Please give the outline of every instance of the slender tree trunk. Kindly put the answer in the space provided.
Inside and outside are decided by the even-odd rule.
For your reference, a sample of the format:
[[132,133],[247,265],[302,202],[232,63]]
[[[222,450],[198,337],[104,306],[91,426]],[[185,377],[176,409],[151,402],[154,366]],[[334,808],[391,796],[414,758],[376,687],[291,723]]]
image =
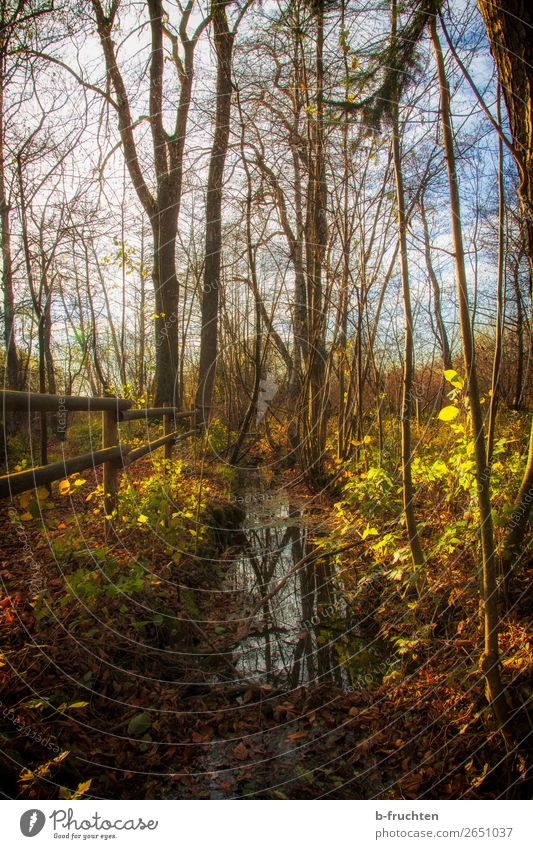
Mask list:
[[52,394],[56,394],[57,388],[53,358],[52,347],[52,296],[51,291],[48,287],[45,291],[45,300],[43,304],[42,323],[42,334],[46,380],[46,391]]
[[293,338],[294,342],[292,381],[290,395],[296,399],[301,391],[304,364],[308,354],[309,332],[307,320],[308,314],[307,291],[304,262],[304,248],[305,230],[303,208],[303,198],[300,153],[296,139],[299,137],[302,105],[302,91],[301,87],[304,82],[301,53],[302,32],[299,17],[300,7],[296,4],[295,13],[298,17],[295,23],[293,48],[294,86],[293,102],[294,106],[294,139],[290,142],[294,176],[294,205],[295,223],[294,238],[289,243],[294,270]]
[[437,335],[441,351],[443,366],[446,371],[453,368],[450,346],[447,333],[442,314],[442,310],[440,286],[434,268],[431,255],[431,243],[427,218],[425,207],[423,193],[419,201],[419,206],[424,235],[424,251],[426,268],[431,284],[433,296],[433,308],[437,330]]
[[[92,294],[91,283],[91,275],[89,259],[89,252],[86,243],[84,243],[85,273],[85,287],[89,308],[91,326],[92,346],[92,355],[94,366],[100,385],[101,391],[105,394],[110,382],[104,371],[99,352],[96,316]],[[75,268],[75,276],[77,285],[79,291],[77,272]],[[79,297],[80,307],[81,312],[81,297]]]
[[202,424],[208,421],[211,413],[218,347],[218,328],[219,294],[221,266],[222,230],[221,222],[224,167],[229,141],[232,90],[231,67],[234,37],[228,26],[224,0],[212,0],[211,8],[217,64],[215,129],[210,161],[207,187],[205,257],[202,299],[200,362],[196,402],[198,422]]
[[[411,455],[411,414],[414,355],[413,332],[413,322],[410,289],[407,241],[407,220],[401,154],[398,99],[396,98],[393,107],[393,122],[392,131],[393,159],[396,187],[399,241],[405,328],[402,405],[401,421],[403,498],[404,513],[412,559],[416,566],[424,565],[424,557],[419,537],[414,510],[414,493],[412,480]],[[392,39],[396,40],[397,14],[396,0],[392,2]]]
[[524,381],[524,313],[520,288],[520,277],[519,272],[520,262],[518,257],[513,272],[513,286],[515,295],[517,315],[516,320],[517,352],[517,360],[515,378],[514,398],[513,403],[515,409],[520,409],[523,401]]
[[[342,233],[341,237],[343,254],[342,273],[342,279],[339,308],[340,312],[339,359],[339,400],[337,436],[337,455],[339,459],[344,458],[347,424],[347,397],[346,376],[348,364],[347,350],[348,324],[348,305],[349,299],[348,290],[350,278],[350,248],[349,192],[350,158],[348,146],[350,117],[346,111],[343,118],[342,136],[343,160]],[[343,0],[341,7],[341,30],[342,34],[341,45],[343,56],[343,65],[345,77],[345,88],[344,95],[347,102],[350,92],[350,85],[349,48],[346,40],[345,18],[347,1]]]
[[[499,202],[498,223],[498,252],[497,285],[496,334],[493,363],[487,444],[487,462],[491,466],[496,427],[496,421],[500,392],[500,375],[502,355],[504,323],[504,289],[505,267],[505,203],[503,147],[501,136],[498,140],[498,198]],[[500,86],[498,86],[497,97],[497,123],[501,125]]]
[[464,361],[467,378],[467,390],[470,407],[475,456],[477,491],[482,549],[482,568],[484,627],[484,650],[480,665],[487,684],[487,694],[499,726],[504,729],[508,714],[508,708],[501,679],[498,638],[499,626],[497,575],[489,483],[490,475],[487,460],[483,418],[477,376],[473,335],[469,305],[461,220],[460,200],[454,147],[449,88],[435,17],[430,17],[430,29],[438,72],[440,91],[440,105],[449,187],[453,244],[454,244],[456,278]]
[[[44,317],[41,312],[38,321],[39,368],[39,393],[47,393],[46,379],[45,346],[45,336]],[[48,414],[45,412],[40,412],[40,462],[44,467],[48,462]]]
[[13,273],[11,246],[10,213],[7,194],[5,171],[4,107],[5,56],[3,49],[0,53],[0,234],[2,249],[2,269],[4,314],[3,333],[6,352],[6,383],[9,388],[16,390],[20,388],[20,365],[15,333],[14,309]]
[[248,407],[243,420],[231,454],[230,462],[233,466],[238,462],[242,446],[245,440],[254,417],[257,413],[263,367],[261,327],[261,305],[259,285],[257,278],[255,249],[252,243],[251,219],[252,213],[252,184],[248,165],[244,158],[244,146],[240,146],[247,178],[246,230],[248,264],[250,275],[252,279],[252,289],[254,296],[254,315],[255,325],[254,348],[254,375],[252,391]]
[[144,222],[141,231],[141,248],[139,272],[140,295],[139,312],[139,338],[138,361],[137,369],[138,391],[140,397],[144,397],[146,366],[145,361],[146,339],[146,325],[145,318],[146,304],[145,263],[144,230]]
[[315,87],[314,102],[308,112],[309,173],[308,178],[306,220],[305,224],[307,287],[306,298],[308,310],[307,322],[309,333],[309,340],[303,384],[303,402],[301,414],[300,464],[312,485],[323,486],[323,458],[325,443],[327,419],[326,410],[327,388],[325,378],[325,354],[324,331],[326,321],[323,291],[323,266],[327,240],[325,163],[324,156],[323,96],[324,73],[323,61],[324,39],[324,0],[319,0],[313,6],[316,38],[315,53]]

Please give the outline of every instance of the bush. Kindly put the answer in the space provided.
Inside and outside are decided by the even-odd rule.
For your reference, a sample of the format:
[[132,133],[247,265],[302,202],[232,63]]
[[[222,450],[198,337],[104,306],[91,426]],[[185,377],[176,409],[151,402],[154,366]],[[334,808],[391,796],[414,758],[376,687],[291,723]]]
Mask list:
[[67,456],[74,456],[78,454],[84,454],[101,448],[102,444],[102,428],[101,415],[85,415],[81,413],[70,414],[67,426],[67,436],[66,440],[67,452]]

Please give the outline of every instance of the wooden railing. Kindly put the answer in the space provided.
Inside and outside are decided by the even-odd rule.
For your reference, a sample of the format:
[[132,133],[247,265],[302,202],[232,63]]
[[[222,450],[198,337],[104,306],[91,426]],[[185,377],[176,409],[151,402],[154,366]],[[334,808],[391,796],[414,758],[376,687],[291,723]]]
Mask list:
[[[165,459],[171,460],[173,445],[196,432],[194,411],[180,411],[176,408],[169,406],[140,409],[131,409],[132,401],[111,397],[65,396],[11,391],[1,391],[0,396],[0,413],[17,412],[36,413],[53,413],[60,417],[65,417],[67,412],[102,412],[102,448],[90,453],[5,475],[0,477],[0,498],[7,498],[63,479],[74,473],[103,465],[104,511],[109,514],[115,509],[118,489],[120,469],[161,448],[165,447]],[[120,442],[119,423],[137,420],[162,419],[164,424],[164,436],[134,449]],[[193,428],[186,432],[170,429],[173,420],[193,418]]]

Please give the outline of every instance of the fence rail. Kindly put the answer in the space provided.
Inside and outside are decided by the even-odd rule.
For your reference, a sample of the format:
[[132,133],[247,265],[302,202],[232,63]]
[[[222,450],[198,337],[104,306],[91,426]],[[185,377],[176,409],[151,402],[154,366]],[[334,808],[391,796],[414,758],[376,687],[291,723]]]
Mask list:
[[[120,469],[165,446],[165,459],[172,460],[172,447],[178,442],[196,433],[196,426],[184,433],[178,430],[170,431],[171,422],[179,419],[192,418],[194,426],[195,411],[182,411],[175,407],[169,406],[140,409],[131,409],[132,401],[111,397],[66,396],[12,391],[1,391],[0,396],[0,412],[48,413],[81,412],[102,412],[103,449],[86,454],[0,476],[0,498],[7,498],[65,478],[74,473],[104,465],[103,481],[105,510],[107,515],[115,509]],[[119,423],[146,419],[164,419],[164,436],[134,449],[120,442]]]
[[0,393],[0,409],[11,412],[15,411],[26,412],[47,412],[56,413],[64,411],[81,412],[121,411],[128,410],[132,405],[132,401],[113,397],[66,396],[5,390]]

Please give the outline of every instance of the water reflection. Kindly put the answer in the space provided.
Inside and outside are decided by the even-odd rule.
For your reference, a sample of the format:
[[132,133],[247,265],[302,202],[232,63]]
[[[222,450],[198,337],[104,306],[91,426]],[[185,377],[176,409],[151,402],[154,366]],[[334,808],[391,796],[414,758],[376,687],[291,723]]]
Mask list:
[[234,652],[235,666],[247,677],[266,683],[287,685],[293,687],[312,682],[329,682],[344,688],[365,686],[381,678],[383,664],[381,652],[371,640],[365,640],[359,632],[357,619],[344,597],[342,584],[329,558],[322,557],[305,524],[305,513],[300,505],[292,502],[284,489],[274,495],[265,490],[259,476],[249,476],[242,491],[244,503],[248,505],[244,530],[246,541],[241,553],[227,574],[227,587],[245,593],[251,610],[305,557],[305,561],[271,598],[265,599],[246,638],[239,643]]

